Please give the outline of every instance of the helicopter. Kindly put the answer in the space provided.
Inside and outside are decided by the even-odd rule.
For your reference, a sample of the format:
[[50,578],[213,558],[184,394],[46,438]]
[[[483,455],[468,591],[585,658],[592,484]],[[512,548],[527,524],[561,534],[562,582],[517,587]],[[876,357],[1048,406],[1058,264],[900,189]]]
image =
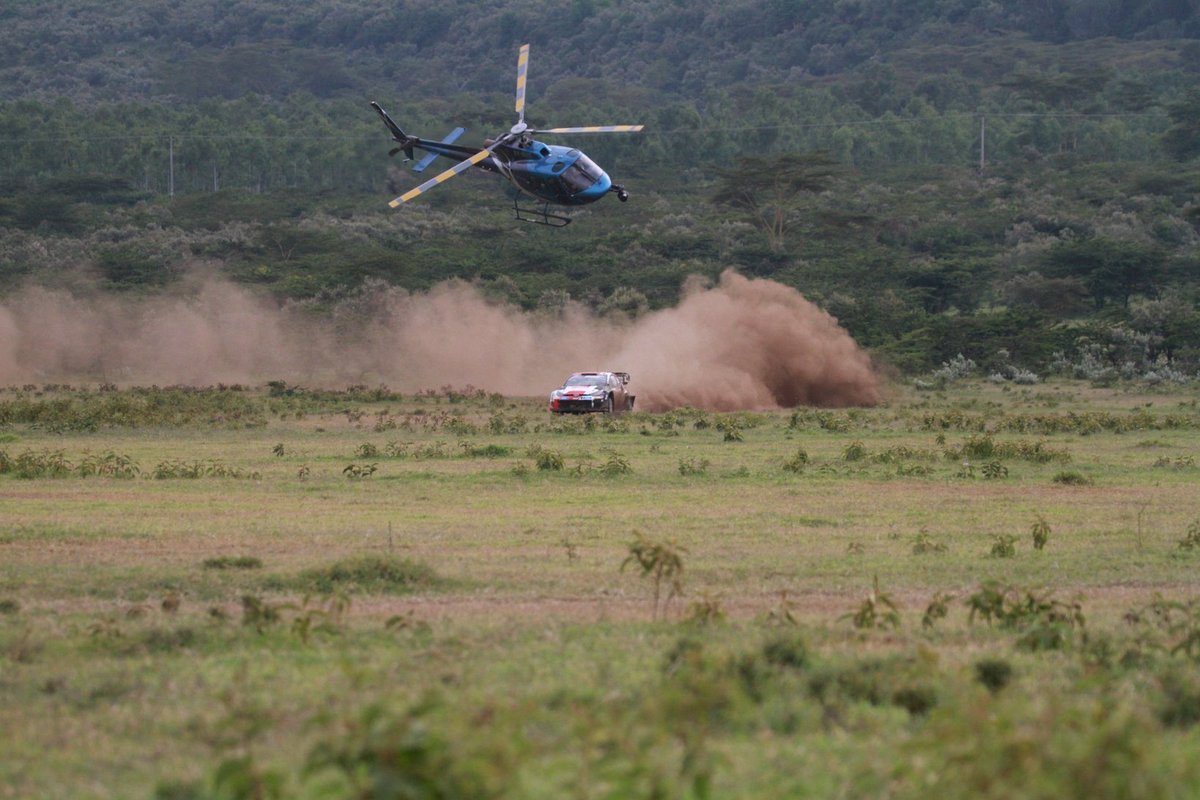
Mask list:
[[[405,134],[377,102],[370,102],[398,144],[388,155],[404,152],[406,162],[414,158],[414,148],[426,153],[411,169],[420,173],[439,156],[456,160],[457,164],[389,202],[389,206],[396,208],[472,167],[499,174],[508,180],[517,190],[513,203],[516,219],[554,227],[564,227],[572,218],[549,212],[549,205],[578,206],[595,202],[611,192],[622,202],[628,201],[629,193],[624,186],[614,183],[607,173],[579,149],[560,145],[548,145],[534,139],[533,134],[593,133],[628,133],[641,131],[644,125],[614,125],[534,129],[525,122],[525,94],[530,45],[520,46],[518,59],[515,108],[518,118],[510,130],[484,142],[483,148],[454,144],[466,129],[456,128],[439,142]],[[522,194],[539,201],[536,207],[521,206]]]

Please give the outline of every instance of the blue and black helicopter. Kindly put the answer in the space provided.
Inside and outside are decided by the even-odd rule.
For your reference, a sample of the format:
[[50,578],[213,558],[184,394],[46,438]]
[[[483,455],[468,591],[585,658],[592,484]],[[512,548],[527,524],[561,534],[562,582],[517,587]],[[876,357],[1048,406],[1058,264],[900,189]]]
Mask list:
[[[517,219],[557,227],[568,225],[572,218],[548,212],[549,205],[577,206],[595,202],[609,193],[615,193],[620,201],[626,201],[629,195],[625,187],[614,183],[605,171],[578,149],[557,145],[548,145],[533,139],[533,134],[590,133],[621,133],[642,131],[643,125],[616,125],[533,129],[525,121],[525,90],[530,47],[527,43],[519,49],[515,108],[519,120],[509,131],[493,139],[485,139],[483,148],[454,144],[465,130],[458,127],[439,142],[407,135],[376,102],[370,103],[387,126],[398,145],[388,155],[404,152],[407,161],[414,158],[414,148],[427,152],[412,168],[420,173],[439,156],[459,161],[454,166],[389,202],[394,208],[415,198],[437,185],[474,166],[504,176],[518,190],[513,204]],[[535,198],[541,204],[534,208],[520,205],[521,193]]]

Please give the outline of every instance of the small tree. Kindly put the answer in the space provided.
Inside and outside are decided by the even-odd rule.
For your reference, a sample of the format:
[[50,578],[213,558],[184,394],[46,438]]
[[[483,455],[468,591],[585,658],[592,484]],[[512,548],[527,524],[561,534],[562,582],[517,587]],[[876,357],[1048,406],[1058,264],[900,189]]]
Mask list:
[[721,182],[712,200],[715,204],[732,206],[747,213],[752,223],[766,234],[770,247],[774,250],[781,250],[789,220],[802,194],[822,192],[830,187],[837,172],[838,162],[823,153],[787,154],[779,157],[740,157],[737,167],[716,170]]
[[637,531],[635,540],[628,547],[629,554],[620,567],[622,571],[631,563],[637,563],[643,577],[650,576],[653,582],[653,618],[658,620],[661,591],[664,581],[668,584],[669,590],[663,606],[664,610],[674,596],[682,594],[683,566],[682,554],[687,550],[672,541],[652,541]]

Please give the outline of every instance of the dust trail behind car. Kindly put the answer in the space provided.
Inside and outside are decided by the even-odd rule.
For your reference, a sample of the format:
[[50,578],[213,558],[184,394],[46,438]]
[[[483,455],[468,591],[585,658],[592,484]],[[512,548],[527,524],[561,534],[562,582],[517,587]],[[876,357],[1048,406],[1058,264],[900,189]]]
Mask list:
[[640,410],[661,410],[682,405],[724,411],[810,404],[824,406],[871,405],[879,400],[880,385],[867,356],[832,318],[788,286],[726,272],[714,287],[698,279],[689,281],[677,306],[629,319],[598,316],[577,303],[555,313],[524,311],[513,305],[488,299],[470,284],[453,280],[417,294],[373,281],[333,303],[332,313],[319,313],[309,304],[277,304],[221,279],[208,279],[169,295],[140,298],[29,287],[0,302],[0,384],[99,381],[169,384],[260,383],[273,379],[312,387],[383,383],[401,391],[468,385],[509,395],[543,395],[573,371],[620,370],[631,372]]
[[645,316],[634,325],[614,362],[633,374],[642,410],[662,410],[683,405],[721,411],[812,405],[831,407],[877,404],[881,388],[868,357],[834,319],[791,288],[770,280],[751,280],[727,270],[715,288],[693,283],[685,291],[679,306]]

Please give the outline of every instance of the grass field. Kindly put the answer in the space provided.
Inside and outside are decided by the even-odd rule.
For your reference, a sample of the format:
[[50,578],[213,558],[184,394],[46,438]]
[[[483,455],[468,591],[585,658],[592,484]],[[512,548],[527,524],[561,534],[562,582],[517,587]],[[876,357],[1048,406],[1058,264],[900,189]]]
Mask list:
[[0,393],[0,798],[502,797],[507,798],[748,797],[1193,797],[1200,794],[1200,465],[1200,409],[1195,391],[1064,383],[1027,387],[968,384],[933,393],[898,388],[882,408],[717,415],[698,411],[557,419],[537,401],[450,390],[402,396],[381,389],[315,393],[276,383],[267,388],[143,389],[28,387]]

